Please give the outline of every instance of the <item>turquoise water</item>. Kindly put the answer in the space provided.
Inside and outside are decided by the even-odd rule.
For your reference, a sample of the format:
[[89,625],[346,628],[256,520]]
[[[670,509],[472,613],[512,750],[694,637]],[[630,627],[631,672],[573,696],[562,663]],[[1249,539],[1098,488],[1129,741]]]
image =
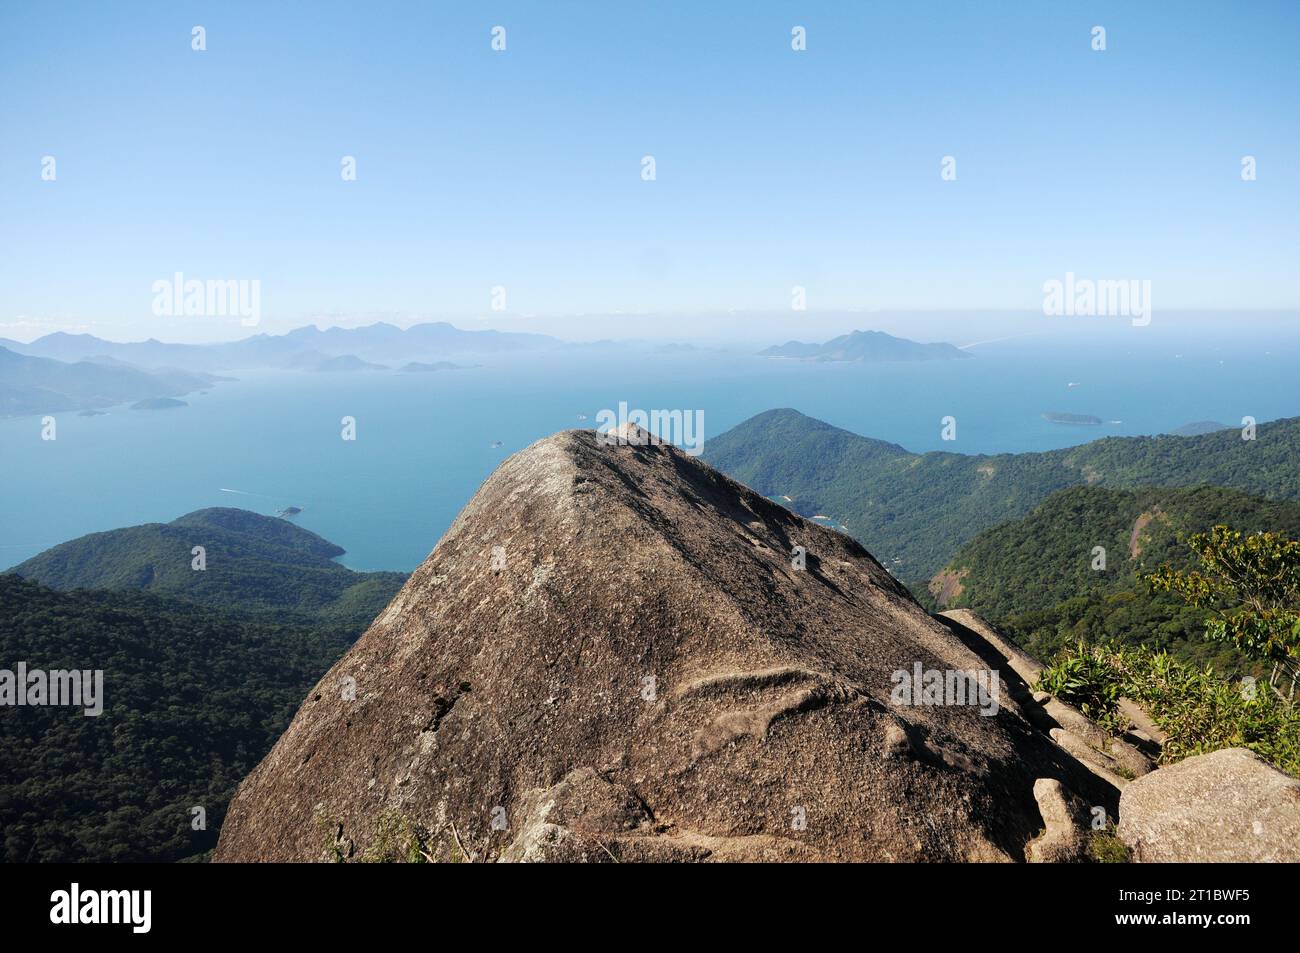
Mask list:
[[[556,430],[594,425],[597,412],[625,401],[633,408],[703,409],[706,453],[708,438],[767,408],[792,407],[847,429],[921,451],[1016,452],[1068,446],[1103,436],[1159,433],[1202,418],[1237,425],[1245,414],[1261,421],[1300,414],[1299,342],[1225,340],[1192,346],[1153,336],[1092,340],[1011,341],[980,346],[973,360],[930,364],[814,365],[705,354],[668,358],[650,353],[520,360],[484,359],[485,367],[430,374],[363,373],[343,375],[261,372],[189,397],[186,408],[148,412],[118,409],[105,416],[57,415],[57,441],[41,441],[39,417],[0,420],[4,494],[0,502],[0,568],[13,565],[52,545],[86,533],[152,521],[166,521],[203,506],[239,506],[268,514],[293,504],[305,510],[295,521],[347,549],[341,561],[356,569],[411,570],[425,557],[475,490],[506,455]],[[1049,423],[1040,414],[1049,410],[1089,414],[1120,423],[1081,428]],[[347,414],[357,419],[357,441],[342,441],[340,419]],[[957,441],[940,440],[941,417],[957,417]]]

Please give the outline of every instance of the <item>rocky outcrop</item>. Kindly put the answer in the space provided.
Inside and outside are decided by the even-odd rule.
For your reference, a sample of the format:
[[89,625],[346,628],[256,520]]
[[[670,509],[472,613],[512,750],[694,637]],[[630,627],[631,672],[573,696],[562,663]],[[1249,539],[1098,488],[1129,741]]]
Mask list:
[[1101,747],[1089,743],[1086,738],[1068,729],[1057,727],[1049,730],[1049,736],[1063,749],[1076,758],[1098,777],[1118,789],[1122,789],[1128,782],[1121,772],[1121,765]]
[[[1034,688],[1045,667],[1021,649],[980,616],[966,608],[941,612],[936,616],[969,648],[1000,673],[1010,695],[1017,700],[1028,719],[1064,751],[1109,788],[1118,791],[1131,779],[1150,772],[1155,767],[1152,759],[1134,744],[1107,733],[1076,708]],[[1158,755],[1159,745],[1150,741],[1152,753]]]
[[1016,673],[1025,684],[1031,687],[1037,683],[1044,669],[1043,665],[1000,633],[984,619],[969,609],[955,609],[938,613],[942,619],[973,634],[990,647],[1002,661],[1003,665]]
[[1148,754],[1158,753],[1168,740],[1165,732],[1157,726],[1153,718],[1139,705],[1129,698],[1121,697],[1117,703],[1118,712],[1129,722],[1130,727],[1125,733],[1125,738],[1136,747]]
[[[994,669],[987,644],[978,652],[924,610],[852,539],[802,519],[673,448],[643,444],[644,433],[628,429],[623,445],[607,446],[591,431],[568,431],[537,443],[502,463],[367,633],[310,693],[281,740],[241,786],[229,809],[215,861],[302,861],[379,857],[467,860],[1024,860],[1027,843],[1045,829],[1035,788],[1047,778],[1113,815],[1117,795],[1027,719],[1027,691],[1003,692],[988,715],[971,703],[932,704],[898,697],[899,672],[985,672]],[[1061,833],[1054,819],[1046,824],[1050,843]]]
[[1045,827],[1044,833],[1027,844],[1026,859],[1034,863],[1082,862],[1088,859],[1088,833],[1091,815],[1088,806],[1056,779],[1044,778],[1035,782],[1034,793]]
[[1300,780],[1283,773],[1246,749],[1233,748],[1193,757],[1157,770],[1125,786],[1121,799],[1118,835],[1131,849],[1133,860],[1141,862],[1217,862],[1300,861]]

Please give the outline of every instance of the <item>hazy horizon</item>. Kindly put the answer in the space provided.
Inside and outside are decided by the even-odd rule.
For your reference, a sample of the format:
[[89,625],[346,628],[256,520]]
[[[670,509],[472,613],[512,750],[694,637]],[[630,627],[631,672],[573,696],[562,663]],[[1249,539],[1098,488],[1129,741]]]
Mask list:
[[[674,341],[719,347],[765,346],[790,340],[821,341],[854,331],[878,331],[923,342],[944,340],[964,348],[1004,338],[1039,337],[1047,339],[1079,335],[1122,335],[1130,332],[1125,320],[1107,317],[1048,318],[1034,311],[890,310],[850,310],[820,312],[757,311],[704,313],[496,316],[381,314],[321,317],[273,326],[227,327],[225,335],[215,335],[201,322],[133,332],[108,323],[86,323],[50,329],[29,326],[0,328],[0,338],[27,345],[53,333],[86,334],[114,343],[136,343],[152,339],[166,343],[199,345],[228,343],[260,335],[281,336],[304,327],[355,329],[384,323],[404,330],[418,324],[445,322],[463,330],[541,334],[578,344],[603,340],[665,342]],[[1247,330],[1288,336],[1300,333],[1300,309],[1206,309],[1159,312],[1151,326],[1132,329],[1132,333],[1182,333],[1200,338],[1241,337],[1245,317]],[[629,330],[629,322],[642,322]]]

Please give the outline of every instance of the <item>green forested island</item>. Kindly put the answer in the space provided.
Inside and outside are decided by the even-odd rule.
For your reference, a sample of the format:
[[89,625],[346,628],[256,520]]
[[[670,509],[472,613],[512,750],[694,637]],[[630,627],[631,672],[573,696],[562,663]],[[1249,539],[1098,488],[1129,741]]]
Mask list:
[[1071,425],[1086,425],[1095,426],[1103,423],[1102,419],[1094,415],[1049,411],[1042,414],[1043,418],[1050,422]]
[[860,362],[871,363],[884,362],[968,359],[973,355],[947,342],[922,343],[876,331],[855,330],[822,343],[791,341],[761,350],[758,355],[770,358],[816,362]]
[[16,574],[58,590],[89,589],[144,590],[212,606],[284,610],[306,613],[347,624],[365,626],[390,600],[406,579],[403,574],[390,572],[362,573],[350,570],[334,561],[344,550],[313,533],[283,519],[234,508],[209,508],[191,513],[165,524],[155,523],[91,534],[54,547],[13,568]]

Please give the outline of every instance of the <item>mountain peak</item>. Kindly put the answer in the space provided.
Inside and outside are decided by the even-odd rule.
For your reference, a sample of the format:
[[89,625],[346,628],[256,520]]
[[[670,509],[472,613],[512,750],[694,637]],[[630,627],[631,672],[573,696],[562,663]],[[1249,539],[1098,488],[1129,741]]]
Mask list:
[[[314,860],[382,855],[393,823],[426,832],[425,849],[442,858],[517,859],[1018,859],[1040,824],[1033,795],[1034,779],[1070,772],[1048,741],[1034,733],[1011,699],[991,718],[976,709],[892,706],[892,677],[900,670],[979,670],[983,664],[948,628],[931,619],[859,544],[790,512],[671,446],[616,444],[590,430],[574,430],[543,439],[503,461],[367,633],[311,692],[277,746],[240,787],[222,830],[217,860]],[[808,823],[791,828],[792,810]]]

